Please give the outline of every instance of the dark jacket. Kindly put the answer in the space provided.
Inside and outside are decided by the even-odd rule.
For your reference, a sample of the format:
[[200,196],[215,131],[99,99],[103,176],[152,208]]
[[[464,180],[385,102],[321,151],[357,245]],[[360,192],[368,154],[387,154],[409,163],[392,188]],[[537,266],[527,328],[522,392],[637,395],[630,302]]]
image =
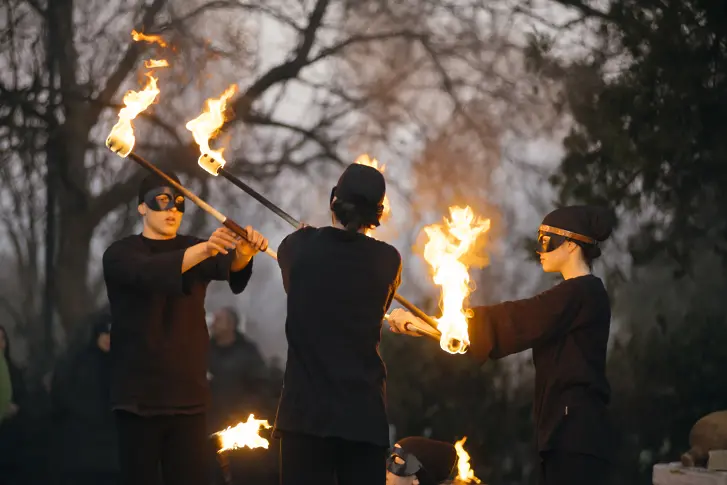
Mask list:
[[605,374],[606,357],[611,315],[609,297],[601,280],[592,274],[564,281],[553,288],[532,298],[476,308],[470,326],[471,354],[484,361],[489,358],[497,359],[532,348],[535,368],[535,393],[533,409],[538,450],[542,452],[553,449],[591,454],[606,459],[612,459],[614,445],[612,428],[607,408],[610,398],[610,387]]
[[210,346],[209,365],[208,369],[212,399],[209,415],[212,429],[217,430],[221,429],[225,426],[233,425],[237,422],[246,420],[250,413],[254,413],[258,418],[262,411],[261,404],[264,400],[264,391],[268,373],[266,365],[256,345],[237,332],[235,341],[229,346],[220,346],[212,341]]
[[110,408],[111,368],[110,355],[99,348],[96,343],[98,334],[94,332],[87,347],[67,357],[58,364],[54,373],[51,391],[52,411],[55,443],[53,457],[59,469],[67,471],[114,472],[118,470],[117,457],[117,442],[114,418]]
[[227,280],[235,295],[244,290],[252,273],[252,261],[241,271],[234,272],[230,270],[234,252],[209,258],[182,274],[182,263],[186,249],[204,241],[196,237],[180,235],[168,240],[152,240],[136,234],[115,242],[103,254],[103,268],[113,321],[112,338],[112,403],[115,408],[143,415],[194,414],[204,412],[209,400],[209,388],[206,375],[208,360],[209,336],[206,324],[204,307],[207,287],[212,280]]

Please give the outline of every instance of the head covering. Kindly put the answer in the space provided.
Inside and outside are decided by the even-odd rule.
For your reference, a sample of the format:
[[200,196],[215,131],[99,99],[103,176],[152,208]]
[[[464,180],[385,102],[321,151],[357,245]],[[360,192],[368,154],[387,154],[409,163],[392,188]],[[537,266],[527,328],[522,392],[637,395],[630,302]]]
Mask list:
[[[580,206],[568,206],[559,208],[546,215],[539,228],[539,252],[547,252],[556,248],[566,240],[571,240],[581,245],[589,246],[597,249],[598,243],[606,240],[611,234],[614,228],[615,220],[613,213],[608,209],[603,207],[582,205]],[[543,234],[549,237],[543,238]],[[600,250],[596,251],[600,256]]]
[[422,485],[435,485],[449,478],[456,464],[457,457],[455,447],[451,444],[446,442],[434,440],[422,437],[409,437],[401,440],[396,445],[402,449],[404,455],[410,454],[414,456],[422,466],[415,474]]
[[[138,197],[138,204],[145,203],[153,210],[157,211],[170,209],[175,205],[180,212],[184,212],[184,202],[178,203],[175,201],[179,197],[184,195],[176,189],[166,180],[155,173],[152,173],[142,180],[139,188]],[[163,207],[160,207],[156,200],[157,195],[166,194],[170,196],[170,203]],[[165,172],[169,177],[181,185],[180,180],[174,172]]]

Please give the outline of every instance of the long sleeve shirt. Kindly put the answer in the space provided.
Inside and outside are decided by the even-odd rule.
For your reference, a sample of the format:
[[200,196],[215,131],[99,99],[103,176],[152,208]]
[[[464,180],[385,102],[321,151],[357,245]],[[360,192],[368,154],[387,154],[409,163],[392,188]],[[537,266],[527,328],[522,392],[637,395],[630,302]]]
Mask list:
[[610,398],[610,387],[605,374],[606,357],[611,315],[609,297],[601,280],[591,274],[563,281],[549,290],[531,298],[475,308],[469,327],[472,354],[480,360],[497,359],[532,348],[535,368],[535,396],[533,408],[539,452],[554,449],[587,453],[609,459],[612,452],[612,434],[607,408]]
[[252,261],[242,270],[235,272],[230,270],[234,253],[208,258],[182,274],[182,263],[185,251],[204,240],[182,234],[168,240],[152,240],[136,234],[115,242],[107,249],[103,257],[103,267],[112,316],[111,350],[112,370],[112,385],[111,398],[113,407],[143,415],[168,414],[189,414],[203,412],[209,401],[209,391],[206,376],[209,341],[204,305],[207,286],[211,280],[227,280],[234,294],[240,294],[247,285],[252,273]]
[[287,363],[276,423],[276,431],[291,431],[322,437],[334,437],[386,447],[390,443],[386,410],[386,369],[379,352],[382,322],[400,282],[401,257],[394,247],[361,234],[329,227],[319,228],[304,228],[289,235],[280,245],[278,254],[284,285],[288,295],[286,329],[288,344]]

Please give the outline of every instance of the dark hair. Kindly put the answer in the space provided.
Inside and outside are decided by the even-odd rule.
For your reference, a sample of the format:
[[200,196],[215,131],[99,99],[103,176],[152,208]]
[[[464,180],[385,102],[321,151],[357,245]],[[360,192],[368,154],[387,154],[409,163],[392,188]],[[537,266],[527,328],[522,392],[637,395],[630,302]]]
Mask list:
[[356,232],[362,229],[367,229],[375,227],[379,225],[380,216],[380,211],[376,210],[372,210],[366,207],[337,199],[331,203],[331,208],[337,220],[349,231]]

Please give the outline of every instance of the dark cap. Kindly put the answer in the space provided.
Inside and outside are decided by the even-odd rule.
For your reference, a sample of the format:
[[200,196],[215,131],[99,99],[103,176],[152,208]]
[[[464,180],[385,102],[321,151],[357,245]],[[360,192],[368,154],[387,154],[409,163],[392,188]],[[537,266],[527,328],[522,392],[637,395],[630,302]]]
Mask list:
[[368,166],[354,163],[348,166],[340,177],[336,186],[334,194],[338,199],[345,202],[349,202],[355,205],[374,207],[383,204],[386,192],[386,183],[383,174],[375,168]]
[[446,442],[434,440],[422,437],[409,437],[403,439],[397,443],[405,452],[413,454],[419,461],[422,465],[423,469],[416,474],[422,485],[437,484],[449,478],[456,464],[457,458],[455,447],[451,444]]
[[[542,222],[542,226],[559,229],[563,231],[567,231],[576,235],[584,236],[596,242],[601,242],[606,240],[611,234],[614,228],[616,220],[612,212],[607,208],[595,206],[584,206],[568,206],[559,208],[546,215]],[[547,230],[543,232],[551,232]],[[577,237],[573,239],[579,240]]]
[[[146,194],[153,189],[161,187],[169,187],[173,188],[169,182],[155,173],[152,173],[143,179],[139,187],[138,198],[138,205],[145,201],[144,200]],[[181,183],[177,175],[173,172],[165,172],[168,176],[181,185]]]

